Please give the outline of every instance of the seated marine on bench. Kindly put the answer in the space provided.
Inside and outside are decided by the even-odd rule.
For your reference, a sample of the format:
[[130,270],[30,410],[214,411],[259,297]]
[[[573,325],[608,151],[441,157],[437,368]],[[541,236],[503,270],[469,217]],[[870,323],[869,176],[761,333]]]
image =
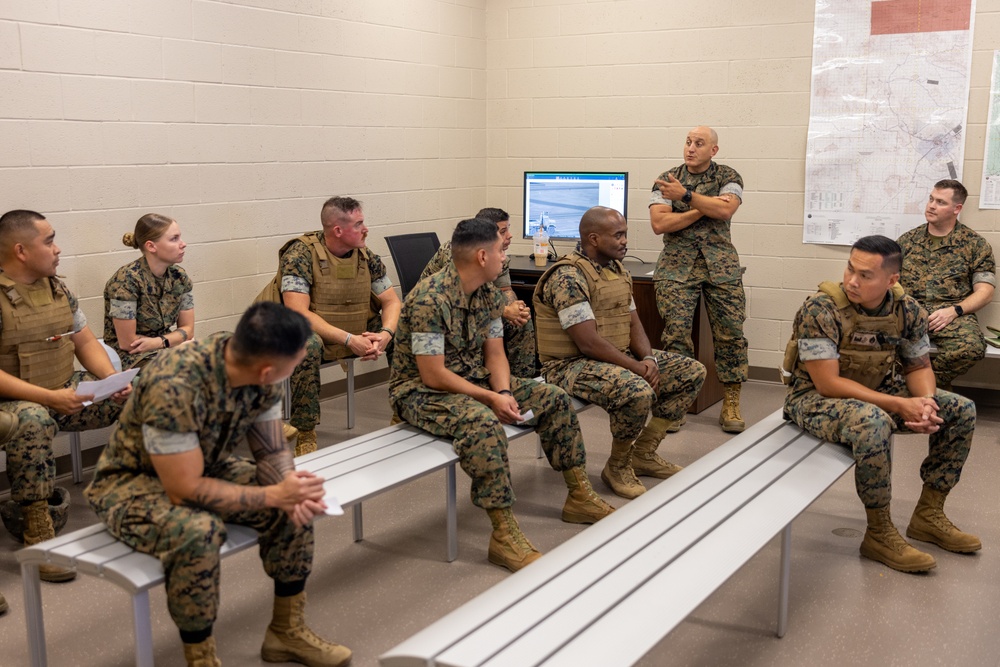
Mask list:
[[[55,243],[56,232],[43,215],[34,211],[14,210],[0,216],[0,406],[0,414],[12,423],[0,428],[9,438],[4,445],[12,501],[21,511],[24,544],[33,545],[56,536],[48,500],[54,496],[56,470],[52,442],[59,431],[81,431],[113,425],[132,386],[128,386],[108,400],[88,404],[95,396],[76,393],[81,380],[103,379],[116,373],[107,352],[87,326],[87,319],[75,296],[56,273],[61,250]],[[75,571],[45,564],[39,568],[42,581],[61,582],[74,579]],[[88,372],[74,371],[74,356]]]
[[634,498],[646,491],[636,475],[666,479],[682,468],[661,458],[656,451],[672,422],[680,420],[699,392],[707,373],[702,363],[684,355],[652,349],[633,301],[631,275],[621,262],[627,251],[627,221],[614,209],[598,206],[586,210],[579,223],[580,249],[557,261],[538,281],[534,295],[539,352],[546,381],[558,385],[572,395],[605,408],[609,416],[612,436],[612,452],[600,477],[619,497]]
[[982,548],[978,537],[959,530],[942,511],[947,496],[957,485],[972,442],[976,418],[975,404],[965,397],[936,388],[929,357],[926,311],[898,285],[902,250],[896,242],[884,236],[866,236],[854,243],[841,284],[825,281],[817,294],[808,298],[797,313],[783,366],[783,379],[790,384],[784,407],[785,417],[818,438],[851,446],[856,463],[854,482],[867,514],[867,529],[859,549],[863,556],[904,572],[924,572],[936,566],[936,558],[913,547],[899,535],[890,515],[892,461],[891,446],[893,433],[900,429],[929,435],[929,451],[919,470],[924,486],[905,533],[912,539],[932,543],[951,552],[968,553]]
[[384,353],[390,356],[401,305],[381,258],[365,246],[368,233],[361,202],[351,197],[333,197],[326,201],[321,210],[322,230],[305,234],[286,243],[279,252],[278,274],[256,299],[278,302],[307,317],[314,333],[308,342],[306,358],[290,377],[291,407],[290,424],[299,431],[294,454],[301,455],[317,450],[315,429],[320,420],[320,361],[333,361],[353,356],[363,361],[378,359]]
[[504,354],[502,316],[505,300],[492,283],[501,271],[505,256],[496,225],[491,221],[475,218],[461,221],[452,233],[452,261],[437,273],[420,281],[408,294],[403,307],[388,393],[395,413],[405,421],[438,436],[451,438],[463,470],[472,478],[471,501],[487,511],[493,527],[488,550],[489,562],[516,571],[542,556],[522,533],[512,512],[515,497],[511,481],[504,424],[520,423],[525,413],[532,412],[537,434],[552,468],[562,472],[569,491],[562,513],[562,520],[573,523],[594,523],[614,510],[592,490],[586,471],[586,456],[581,431],[570,397],[555,385],[512,377]]
[[926,223],[900,236],[898,241],[904,252],[900,281],[907,294],[913,296],[928,312],[928,329],[930,341],[937,349],[932,364],[938,386],[950,391],[953,379],[969,371],[985,355],[986,345],[976,313],[992,301],[996,283],[996,266],[992,247],[986,239],[959,221],[958,216],[968,195],[966,188],[958,181],[949,179],[937,182],[929,196],[925,211]]
[[[216,333],[152,360],[137,378],[132,398],[122,411],[119,425],[101,456],[85,496],[114,537],[138,551],[158,557],[163,564],[169,613],[180,633],[188,666],[220,666],[212,632],[219,604],[220,550],[226,540],[226,522],[253,527],[259,534],[259,553],[266,574],[274,581],[273,614],[260,652],[264,661],[331,666],[349,664],[351,651],[319,638],[304,624],[305,584],[311,570],[314,540],[311,520],[325,510],[323,479],[309,472],[295,470],[293,456],[281,432],[281,383],[303,358],[311,330],[306,318],[274,303],[256,303],[245,312],[233,333]],[[245,437],[254,460],[234,455],[233,449]]]
[[[501,273],[492,284],[502,292],[506,302],[502,315],[504,328],[504,346],[512,376],[530,379],[536,377],[538,373],[536,356],[535,329],[532,322],[530,308],[516,296],[512,288],[508,258],[504,263]],[[512,239],[508,212],[498,208],[483,208],[474,217],[494,221],[503,240],[503,249],[506,254]],[[440,270],[450,262],[452,257],[450,242],[445,242],[429,261],[421,274],[421,280]]]

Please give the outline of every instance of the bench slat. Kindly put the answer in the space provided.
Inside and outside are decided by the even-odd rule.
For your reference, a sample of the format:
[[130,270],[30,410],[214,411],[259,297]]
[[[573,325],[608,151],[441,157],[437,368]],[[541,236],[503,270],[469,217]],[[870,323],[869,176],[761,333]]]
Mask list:
[[389,460],[381,459],[355,470],[329,478],[324,484],[325,493],[335,496],[340,504],[345,506],[368,499],[433,471],[454,463],[459,459],[452,449],[450,443],[438,440],[426,443],[415,449],[399,453]]
[[356,457],[386,447],[408,442],[415,446],[425,442],[433,441],[436,437],[407,425],[397,425],[332,446],[295,458],[296,468],[313,472],[321,468],[348,463]]
[[[525,597],[518,603],[436,658],[437,664],[450,666],[479,665],[527,665],[531,656],[548,655],[579,631],[581,619],[592,618],[618,602],[622,596],[642,586],[759,493],[760,489],[770,486],[808,453],[809,445],[775,442],[771,439],[733,462],[712,477],[713,484],[700,484],[630,527],[618,537]],[[501,641],[513,641],[512,645],[501,651]],[[494,660],[483,662],[483,658],[500,651]],[[749,553],[736,567],[749,558]],[[656,487],[645,494],[655,493]]]
[[[359,451],[350,459],[328,464],[321,459],[313,462],[315,468],[313,472],[330,482],[370,467],[377,467],[387,464],[391,465],[397,456],[412,456],[419,457],[421,450],[428,448],[432,450],[429,458],[440,459],[440,451],[451,451],[451,445],[431,439],[426,440],[414,438],[389,444],[381,445],[371,451],[363,452]],[[434,449],[435,444],[443,445],[439,449]],[[456,460],[456,456],[452,453],[451,460]]]

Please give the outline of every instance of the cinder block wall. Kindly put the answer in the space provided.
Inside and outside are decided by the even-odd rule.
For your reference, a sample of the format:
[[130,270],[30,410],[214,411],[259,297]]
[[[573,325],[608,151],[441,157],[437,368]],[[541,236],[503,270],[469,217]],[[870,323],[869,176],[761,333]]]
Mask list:
[[0,6],[0,207],[38,209],[51,219],[63,252],[61,266],[98,336],[103,329],[103,285],[115,269],[138,255],[119,242],[141,214],[154,210],[177,218],[189,249],[183,265],[194,281],[198,335],[232,327],[251,299],[277,268],[277,248],[294,233],[319,228],[319,207],[328,196],[346,193],[364,200],[373,247],[388,258],[383,236],[429,228],[447,234],[453,222],[484,205],[486,190],[486,56],[483,2],[264,0],[224,2],[196,0],[10,0]]
[[[320,203],[332,194],[350,194],[365,200],[373,247],[387,257],[383,236],[429,228],[447,237],[455,221],[486,205],[503,206],[520,222],[520,173],[527,168],[626,168],[631,174],[630,221],[632,253],[653,260],[661,242],[648,228],[647,193],[655,174],[679,162],[684,135],[694,124],[711,124],[720,132],[720,160],[741,170],[747,197],[734,222],[733,236],[748,271],[750,365],[776,367],[797,306],[819,281],[841,275],[846,250],[800,243],[814,7],[808,0],[741,1],[557,0],[4,0],[0,9],[0,201],[1,208],[31,207],[50,215],[63,250],[62,268],[96,330],[101,332],[102,286],[114,269],[136,256],[118,241],[142,213],[156,211],[177,217],[190,247],[184,266],[195,281],[198,334],[229,328],[276,267],[276,250],[286,238],[317,226]],[[992,52],[1000,43],[1000,1],[978,0],[964,180],[973,194],[962,219],[999,245],[997,213],[977,211]],[[988,307],[983,318],[1000,325],[1000,307]]]

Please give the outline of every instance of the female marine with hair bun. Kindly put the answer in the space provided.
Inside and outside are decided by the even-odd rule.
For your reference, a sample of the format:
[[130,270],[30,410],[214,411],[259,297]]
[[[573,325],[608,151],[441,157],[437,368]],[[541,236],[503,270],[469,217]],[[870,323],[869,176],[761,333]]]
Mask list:
[[177,222],[165,216],[150,212],[137,221],[134,232],[126,233],[122,239],[123,244],[142,251],[142,257],[120,268],[107,283],[104,291],[105,303],[104,339],[121,357],[123,369],[143,366],[161,350],[176,346],[193,338],[195,317],[192,284],[185,271],[177,265],[183,260],[185,248]]

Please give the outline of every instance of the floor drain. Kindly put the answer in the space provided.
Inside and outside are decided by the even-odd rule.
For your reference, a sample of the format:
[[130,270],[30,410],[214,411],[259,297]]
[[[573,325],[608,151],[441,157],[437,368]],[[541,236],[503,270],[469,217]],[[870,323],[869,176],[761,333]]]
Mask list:
[[855,529],[849,528],[837,528],[832,531],[833,534],[840,537],[851,538],[856,538],[862,535],[861,531]]

